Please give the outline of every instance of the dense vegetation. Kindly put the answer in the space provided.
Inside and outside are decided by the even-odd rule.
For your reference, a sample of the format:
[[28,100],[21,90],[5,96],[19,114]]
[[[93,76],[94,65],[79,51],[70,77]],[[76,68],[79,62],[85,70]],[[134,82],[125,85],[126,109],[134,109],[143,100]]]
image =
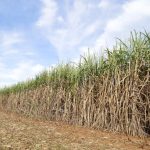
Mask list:
[[43,119],[57,120],[61,120],[69,123],[82,125],[100,129],[107,129],[112,131],[123,132],[128,134],[141,136],[150,134],[150,36],[148,32],[140,33],[133,32],[126,43],[119,40],[112,50],[106,49],[105,51],[106,56],[88,55],[81,58],[78,64],[69,63],[67,64],[61,64],[54,68],[44,71],[33,79],[25,82],[21,82],[9,87],[4,88],[0,90],[0,107],[4,109],[13,111],[34,117],[39,117]]

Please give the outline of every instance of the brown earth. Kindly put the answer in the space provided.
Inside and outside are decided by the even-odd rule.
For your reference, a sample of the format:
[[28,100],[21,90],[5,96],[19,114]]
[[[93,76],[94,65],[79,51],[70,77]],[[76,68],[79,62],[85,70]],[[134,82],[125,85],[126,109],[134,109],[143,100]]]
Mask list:
[[76,126],[68,125],[63,123],[47,121],[42,121],[30,119],[19,115],[6,112],[0,110],[0,150],[150,150],[150,138],[140,139],[142,138],[133,137],[122,135],[115,133],[104,132],[85,128]]

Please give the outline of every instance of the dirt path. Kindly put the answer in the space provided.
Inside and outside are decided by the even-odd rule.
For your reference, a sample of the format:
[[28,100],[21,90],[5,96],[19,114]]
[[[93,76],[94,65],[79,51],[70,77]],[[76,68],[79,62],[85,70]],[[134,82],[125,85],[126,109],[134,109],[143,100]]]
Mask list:
[[98,131],[80,127],[67,125],[62,123],[43,121],[39,121],[26,118],[19,116],[19,115],[7,113],[0,111],[0,150],[140,150],[144,149],[146,150],[150,150],[150,139],[147,139],[147,141],[136,138],[127,137],[123,135],[113,134],[111,133]]

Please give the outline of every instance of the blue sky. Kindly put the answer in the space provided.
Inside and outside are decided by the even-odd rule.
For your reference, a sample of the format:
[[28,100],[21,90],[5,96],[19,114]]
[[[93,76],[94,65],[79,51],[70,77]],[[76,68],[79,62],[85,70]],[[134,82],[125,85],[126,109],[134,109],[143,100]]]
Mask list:
[[125,40],[129,35],[130,31],[136,29],[137,31],[150,30],[150,0],[27,0],[0,0],[0,87],[18,82],[32,77],[39,72],[44,69],[57,64],[62,61],[66,62],[67,60],[77,61],[81,55],[88,51],[89,47],[91,52],[103,53],[105,47],[111,47],[115,41],[116,36]]

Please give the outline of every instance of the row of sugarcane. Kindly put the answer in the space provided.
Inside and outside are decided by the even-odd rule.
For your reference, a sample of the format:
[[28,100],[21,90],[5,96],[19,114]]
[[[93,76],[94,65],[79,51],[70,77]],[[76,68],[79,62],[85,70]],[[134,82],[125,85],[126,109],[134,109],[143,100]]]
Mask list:
[[146,136],[150,135],[150,36],[148,32],[140,33],[134,32],[125,44],[120,39],[112,50],[106,49],[106,56],[88,55],[81,58],[79,64],[67,63],[69,64],[61,64],[47,71],[44,71],[31,80],[25,82],[21,82],[9,87],[6,87],[0,90],[0,108],[5,110],[23,114],[30,117],[49,120],[62,121],[73,124],[90,127],[97,129],[102,129],[111,131],[124,133],[129,135]]

